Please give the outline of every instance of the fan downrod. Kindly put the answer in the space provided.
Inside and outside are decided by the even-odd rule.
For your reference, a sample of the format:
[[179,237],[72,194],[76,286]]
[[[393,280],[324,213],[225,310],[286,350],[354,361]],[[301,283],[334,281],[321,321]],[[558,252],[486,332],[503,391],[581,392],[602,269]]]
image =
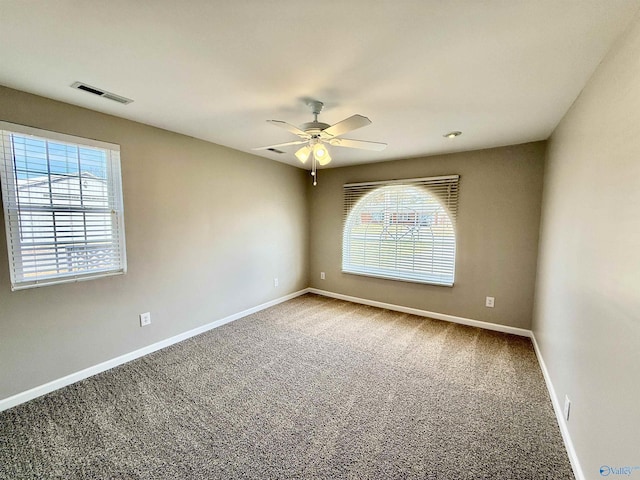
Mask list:
[[316,100],[308,100],[306,103],[311,109],[314,116],[314,122],[318,122],[317,118],[319,114],[320,114],[322,110],[324,105],[323,102]]
[[315,100],[309,100],[305,103],[310,107],[314,116],[314,121],[305,123],[301,125],[301,129],[316,139],[319,136],[321,131],[329,127],[331,125],[318,121],[318,116],[321,112],[324,106],[323,102]]

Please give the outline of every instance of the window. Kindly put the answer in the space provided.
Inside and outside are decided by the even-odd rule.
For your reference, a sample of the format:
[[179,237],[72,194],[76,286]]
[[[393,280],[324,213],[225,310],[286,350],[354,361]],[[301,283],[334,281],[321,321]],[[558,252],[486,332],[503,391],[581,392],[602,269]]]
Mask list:
[[0,183],[2,191],[12,290],[126,273],[126,262],[119,146],[81,138],[0,122]]
[[343,272],[378,277],[422,283],[450,286],[454,284],[456,246],[455,225],[459,175],[383,182],[344,184],[345,212],[343,238]]

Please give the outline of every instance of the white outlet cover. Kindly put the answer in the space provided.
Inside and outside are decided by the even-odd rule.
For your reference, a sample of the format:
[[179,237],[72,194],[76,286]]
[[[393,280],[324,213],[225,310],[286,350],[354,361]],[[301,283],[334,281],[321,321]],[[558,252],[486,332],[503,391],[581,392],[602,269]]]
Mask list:
[[139,315],[140,321],[140,326],[146,326],[150,324],[151,322],[151,316],[150,312],[146,312]]
[[495,299],[496,298],[487,296],[486,299],[485,306],[490,308],[494,308],[495,303]]
[[325,278],[325,272],[321,272],[320,275],[320,277],[323,281]]

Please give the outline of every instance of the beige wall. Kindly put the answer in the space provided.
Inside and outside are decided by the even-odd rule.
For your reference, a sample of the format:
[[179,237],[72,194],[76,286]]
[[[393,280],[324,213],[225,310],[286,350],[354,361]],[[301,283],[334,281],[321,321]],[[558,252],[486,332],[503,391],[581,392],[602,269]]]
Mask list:
[[[125,276],[11,292],[3,219],[0,214],[0,394],[1,399],[172,336],[306,287],[308,280],[308,240],[306,176],[302,170],[159,129],[0,87],[0,120],[121,144],[128,268]],[[137,314],[151,311],[152,326],[140,328]],[[273,278],[279,277],[279,287],[274,289]]]
[[[561,405],[566,394],[572,400],[572,409],[568,429],[586,478],[600,478],[599,466],[640,466],[640,95],[640,20],[636,17],[631,28],[606,57],[549,140],[544,190],[537,289],[533,328]],[[640,470],[629,478],[640,477]]]
[[[525,328],[530,327],[544,150],[544,142],[465,153],[320,171],[320,183],[314,189],[306,172],[192,138],[20,92],[0,87],[0,120],[121,144],[127,247],[129,272],[124,276],[10,292],[5,241],[0,241],[0,382],[0,399],[309,286],[340,293],[463,317]],[[453,174],[461,174],[458,226],[458,254],[455,287],[447,288],[341,274],[342,184],[347,182]],[[145,329],[138,326],[138,313],[151,311],[153,324]],[[484,308],[484,296],[496,296],[496,308]],[[4,238],[4,219],[0,215],[0,238]],[[319,271],[327,272],[327,280],[319,281]],[[277,276],[281,286],[273,288],[273,278]]]
[[[532,314],[545,143],[539,142],[508,147],[319,171],[319,185],[310,189],[311,253],[310,283],[312,287],[337,293],[440,313],[529,329]],[[341,273],[343,205],[342,187],[345,183],[434,176],[461,174],[457,230],[457,251],[455,284],[452,288],[386,280]],[[486,296],[495,296],[495,309],[484,307]],[[326,272],[326,280],[320,280],[321,271]]]

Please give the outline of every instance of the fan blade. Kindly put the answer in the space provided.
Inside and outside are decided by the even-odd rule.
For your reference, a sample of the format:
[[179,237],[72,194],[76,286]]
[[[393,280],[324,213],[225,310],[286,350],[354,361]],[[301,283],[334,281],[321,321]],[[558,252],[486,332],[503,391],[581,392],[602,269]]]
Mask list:
[[302,130],[290,124],[283,121],[275,120],[266,120],[270,123],[286,130],[294,134],[307,139],[311,137],[308,134]]
[[388,147],[386,143],[373,142],[340,138],[333,138],[328,141],[329,144],[333,146],[363,149],[377,151],[381,151]]
[[361,115],[356,114],[327,128],[321,132],[321,136],[324,138],[336,137],[354,130],[368,125],[372,123],[368,118]]
[[307,143],[307,140],[301,140],[299,141],[295,141],[284,143],[266,146],[264,147],[259,147],[253,148],[251,149],[255,151],[262,150],[267,150],[272,148],[276,148],[288,146],[293,145],[298,145],[302,144]]

